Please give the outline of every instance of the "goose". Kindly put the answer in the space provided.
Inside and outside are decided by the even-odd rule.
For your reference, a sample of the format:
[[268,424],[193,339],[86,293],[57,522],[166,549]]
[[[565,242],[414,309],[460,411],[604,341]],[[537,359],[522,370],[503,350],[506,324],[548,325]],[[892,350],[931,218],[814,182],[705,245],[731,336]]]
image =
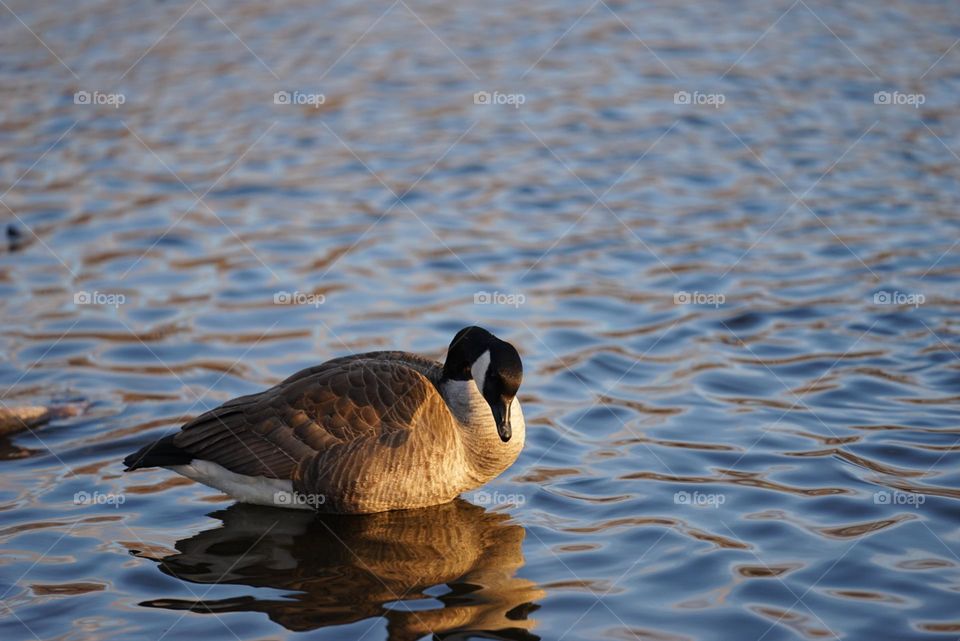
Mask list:
[[216,489],[241,502],[346,514],[359,514],[425,507],[445,503],[496,478],[516,460],[525,442],[525,424],[517,394],[522,378],[522,361],[514,346],[480,327],[470,325],[453,337],[443,364],[403,351],[379,351],[340,357],[300,371],[266,391],[233,399],[189,421],[177,432],[150,443],[124,459],[127,471],[160,466]]

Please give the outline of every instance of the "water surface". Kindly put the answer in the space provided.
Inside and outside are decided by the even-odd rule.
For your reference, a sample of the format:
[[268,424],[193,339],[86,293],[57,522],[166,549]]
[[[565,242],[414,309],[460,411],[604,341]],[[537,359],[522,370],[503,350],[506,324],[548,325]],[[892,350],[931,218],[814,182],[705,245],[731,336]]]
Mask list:
[[[418,639],[422,638],[637,639],[956,638],[960,631],[958,359],[960,7],[944,2],[842,3],[478,3],[225,2],[43,3],[12,0],[0,10],[0,217],[21,233],[0,254],[0,397],[7,405],[57,401],[87,403],[84,413],[0,441],[0,635],[4,639]],[[527,447],[507,474],[449,506],[361,518],[323,517],[245,506],[161,469],[122,475],[121,457],[229,398],[265,388],[304,366],[355,351],[400,347],[440,359],[454,331],[475,322],[517,344],[523,356]]]

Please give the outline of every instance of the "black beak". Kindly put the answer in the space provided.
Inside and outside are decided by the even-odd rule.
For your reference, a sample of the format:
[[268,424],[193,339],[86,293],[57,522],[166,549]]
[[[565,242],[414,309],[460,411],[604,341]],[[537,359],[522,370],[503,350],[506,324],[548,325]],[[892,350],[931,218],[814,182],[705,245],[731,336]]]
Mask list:
[[504,442],[508,442],[512,435],[512,431],[510,421],[510,408],[513,399],[501,397],[490,404],[492,412],[500,438]]

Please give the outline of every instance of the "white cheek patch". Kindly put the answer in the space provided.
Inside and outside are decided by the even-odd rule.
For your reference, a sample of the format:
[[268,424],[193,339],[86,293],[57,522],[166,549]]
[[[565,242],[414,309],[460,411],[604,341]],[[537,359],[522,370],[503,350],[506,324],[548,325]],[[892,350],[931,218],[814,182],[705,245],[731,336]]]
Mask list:
[[486,375],[490,364],[490,353],[488,349],[474,362],[471,368],[471,373],[474,381],[478,389],[482,392],[484,383],[486,379]]

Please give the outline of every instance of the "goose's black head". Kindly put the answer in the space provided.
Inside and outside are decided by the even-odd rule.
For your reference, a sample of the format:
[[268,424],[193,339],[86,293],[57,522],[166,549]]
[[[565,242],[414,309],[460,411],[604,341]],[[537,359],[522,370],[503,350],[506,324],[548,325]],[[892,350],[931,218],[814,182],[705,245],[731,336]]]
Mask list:
[[444,366],[443,380],[474,381],[491,409],[501,441],[506,442],[511,439],[510,407],[522,381],[522,364],[517,350],[509,343],[498,338],[483,328],[471,326],[459,331],[451,341]]

